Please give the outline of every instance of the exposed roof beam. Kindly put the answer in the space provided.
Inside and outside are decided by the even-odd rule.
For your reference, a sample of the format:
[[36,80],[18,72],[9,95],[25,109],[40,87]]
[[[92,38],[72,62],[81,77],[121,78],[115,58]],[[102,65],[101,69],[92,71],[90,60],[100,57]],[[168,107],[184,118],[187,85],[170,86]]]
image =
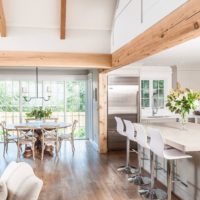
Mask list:
[[105,69],[109,69],[111,66],[111,55],[109,54],[101,54],[79,53],[74,53],[42,52],[13,52],[9,51],[5,52],[5,51],[0,52],[0,67],[4,66],[17,67],[27,67],[31,66],[50,67],[54,67],[75,68],[90,68]]
[[3,4],[2,0],[0,0],[0,31],[1,37],[6,37],[6,26],[5,17],[4,13]]
[[197,37],[200,36],[200,4],[199,0],[190,0],[159,22],[137,37],[132,40],[121,48],[112,54],[112,70],[116,69],[123,66],[127,65],[145,58],[182,43]]
[[61,6],[60,11],[61,9],[60,20],[60,39],[65,39],[66,33],[66,8],[67,0],[61,0]]

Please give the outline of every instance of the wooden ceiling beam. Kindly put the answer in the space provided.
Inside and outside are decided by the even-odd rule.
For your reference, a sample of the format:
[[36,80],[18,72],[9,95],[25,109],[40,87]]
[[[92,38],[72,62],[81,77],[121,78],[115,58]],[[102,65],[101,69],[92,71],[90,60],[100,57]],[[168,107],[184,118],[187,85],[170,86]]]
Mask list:
[[160,52],[164,50],[175,46],[192,39],[200,36],[200,0],[189,0],[184,4],[162,20],[134,39],[112,54],[112,71],[123,66],[133,63],[150,56]]
[[100,54],[78,53],[74,53],[42,52],[24,52],[0,51],[0,67],[8,66],[13,67],[27,67],[31,66],[50,67],[54,67],[75,68],[88,68],[105,69],[109,69],[111,66],[111,55],[109,54]]
[[67,0],[61,0],[61,6],[60,11],[61,9],[60,20],[60,39],[65,39],[66,35],[66,8]]
[[6,37],[6,24],[5,17],[4,13],[3,4],[2,0],[0,0],[0,31],[1,37]]

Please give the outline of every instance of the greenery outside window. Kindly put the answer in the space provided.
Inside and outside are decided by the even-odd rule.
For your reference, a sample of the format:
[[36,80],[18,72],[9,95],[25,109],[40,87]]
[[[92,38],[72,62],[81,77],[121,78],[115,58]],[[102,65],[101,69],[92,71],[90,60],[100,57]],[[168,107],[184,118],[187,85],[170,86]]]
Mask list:
[[[49,101],[33,100],[29,102],[24,102],[22,95],[21,88],[26,88],[28,93],[28,97],[36,96],[36,86],[35,81],[18,81],[10,80],[8,81],[0,81],[0,120],[5,121],[9,124],[16,124],[20,122],[24,122],[26,117],[26,113],[31,111],[34,107],[41,106],[45,108],[51,108],[52,112],[52,117],[58,118],[59,121],[65,121],[71,124],[74,120],[78,120],[77,127],[75,133],[75,138],[80,139],[84,139],[87,137],[86,132],[86,99],[87,85],[85,80],[47,81],[39,81],[39,96],[46,96],[45,92],[47,87],[50,87],[51,91],[51,97]],[[0,133],[1,136],[1,130]]]
[[157,98],[158,104],[158,108],[164,108],[164,80],[153,80],[153,96]]
[[148,80],[142,80],[141,83],[141,104],[142,108],[145,108],[150,107],[150,81]]

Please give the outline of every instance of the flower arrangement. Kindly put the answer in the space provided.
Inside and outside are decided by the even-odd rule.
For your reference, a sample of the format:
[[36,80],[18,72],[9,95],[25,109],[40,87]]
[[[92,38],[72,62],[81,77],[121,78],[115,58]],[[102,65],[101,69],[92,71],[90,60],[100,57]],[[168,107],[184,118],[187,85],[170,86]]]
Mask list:
[[47,118],[46,119],[51,117],[52,113],[52,110],[49,108],[44,108],[44,109],[41,107],[37,108],[34,108],[31,112],[27,113],[26,114],[27,117],[37,119],[43,119]]
[[178,82],[177,84],[177,88],[171,91],[169,95],[167,97],[167,102],[166,107],[168,107],[170,111],[181,116],[182,123],[186,123],[186,119],[189,113],[197,108],[198,104],[198,100],[200,100],[200,92],[189,90],[191,89],[185,88],[181,88],[180,84]]

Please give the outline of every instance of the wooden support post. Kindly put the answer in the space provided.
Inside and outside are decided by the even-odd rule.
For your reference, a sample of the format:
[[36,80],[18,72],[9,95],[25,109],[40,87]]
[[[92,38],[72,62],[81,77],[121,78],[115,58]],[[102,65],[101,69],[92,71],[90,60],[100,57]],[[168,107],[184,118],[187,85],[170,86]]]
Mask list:
[[2,0],[0,0],[0,31],[1,37],[6,37],[6,26],[5,17],[4,13],[3,4]]
[[99,149],[100,153],[107,153],[107,87],[107,74],[103,72],[102,71],[99,75]]
[[60,21],[60,39],[65,39],[66,33],[66,6],[67,2],[66,1],[68,0],[61,0],[61,6],[60,10],[61,8]]

